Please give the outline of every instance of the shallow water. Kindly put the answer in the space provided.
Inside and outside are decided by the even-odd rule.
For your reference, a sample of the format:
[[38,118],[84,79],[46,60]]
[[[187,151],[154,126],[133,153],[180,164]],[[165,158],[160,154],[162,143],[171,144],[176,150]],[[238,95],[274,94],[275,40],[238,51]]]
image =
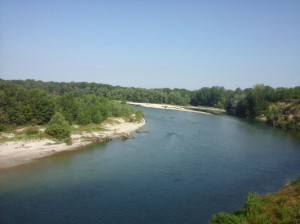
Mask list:
[[62,153],[14,168],[0,171],[0,223],[160,223],[207,223],[211,215],[221,211],[230,212],[242,206],[247,192],[267,193],[276,191],[288,181],[300,176],[300,142],[294,134],[271,128],[259,123],[246,121],[226,116],[217,116],[185,112],[143,108],[146,113],[147,124],[143,128],[147,133],[135,134],[135,139],[125,141],[115,140],[105,144],[91,146],[77,151]]

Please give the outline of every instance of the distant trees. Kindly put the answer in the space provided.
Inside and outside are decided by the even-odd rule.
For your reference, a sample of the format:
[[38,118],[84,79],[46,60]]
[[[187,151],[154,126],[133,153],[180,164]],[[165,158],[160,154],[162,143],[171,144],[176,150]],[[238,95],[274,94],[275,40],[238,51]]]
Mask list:
[[53,95],[63,95],[66,93],[71,93],[77,96],[87,94],[91,94],[102,97],[106,97],[112,99],[123,101],[147,102],[152,103],[161,103],[182,105],[186,105],[190,103],[190,97],[191,91],[184,89],[174,89],[172,90],[167,88],[161,89],[149,89],[128,87],[112,86],[111,85],[81,82],[76,83],[74,82],[67,83],[61,82],[46,82],[31,80],[14,80],[10,81],[5,81],[23,86],[26,89],[36,89],[43,90]]
[[247,117],[247,114],[249,114],[248,110],[247,93],[238,88],[230,98],[229,97],[228,103],[226,109],[227,113],[229,113],[229,114],[241,117]]
[[280,101],[300,100],[300,87],[291,88],[287,89],[288,88],[279,88],[275,89],[268,86],[264,86],[263,84],[259,84],[254,86],[254,88],[246,89],[245,90],[237,89],[234,93],[230,95],[226,109],[228,113],[234,115],[242,117],[254,118],[263,115],[267,112],[268,106],[272,103]]
[[[28,123],[43,124],[48,123],[56,111],[60,112],[71,125],[73,123],[86,124],[93,122],[99,122],[105,119],[109,116],[120,116],[132,113],[130,107],[112,100],[154,103],[158,103],[182,105],[206,106],[226,109],[227,113],[233,115],[241,117],[252,118],[260,116],[267,116],[270,103],[281,101],[291,101],[300,100],[300,87],[290,88],[274,88],[260,84],[253,87],[243,90],[239,88],[234,91],[225,89],[224,87],[214,86],[210,88],[204,87],[198,90],[192,91],[184,89],[157,89],[131,88],[101,84],[82,82],[77,83],[73,82],[69,83],[47,82],[28,80],[23,81],[19,80],[5,81],[0,79],[0,129],[6,124],[13,124],[20,125]],[[269,118],[277,119],[274,110]]]
[[227,106],[229,97],[233,94],[231,90],[227,90],[223,87],[222,87],[215,86],[210,88],[206,87],[200,89],[192,92],[191,99],[190,101],[192,105],[197,106],[199,105],[204,106],[216,107],[220,108],[224,108]]

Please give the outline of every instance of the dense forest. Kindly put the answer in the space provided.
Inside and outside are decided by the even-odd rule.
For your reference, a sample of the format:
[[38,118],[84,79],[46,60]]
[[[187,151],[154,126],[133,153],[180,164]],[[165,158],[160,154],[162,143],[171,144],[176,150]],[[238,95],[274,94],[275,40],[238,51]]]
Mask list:
[[[252,88],[231,90],[216,86],[210,88],[206,87],[192,91],[184,89],[150,89],[127,87],[113,86],[105,84],[90,83],[84,82],[46,82],[31,80],[0,80],[0,99],[5,93],[5,85],[14,85],[16,89],[12,96],[21,101],[25,100],[28,106],[24,106],[23,111],[29,111],[24,115],[14,114],[11,110],[9,118],[0,109],[0,121],[13,120],[17,123],[23,123],[31,118],[31,122],[44,123],[43,119],[49,120],[49,117],[53,110],[61,110],[63,114],[69,122],[74,121],[81,123],[86,123],[100,120],[108,116],[109,112],[98,105],[103,104],[105,108],[109,108],[118,107],[109,100],[172,104],[181,105],[206,106],[220,108],[224,109],[231,115],[248,118],[260,118],[267,121],[269,124],[283,128],[300,129],[300,115],[298,112],[300,100],[300,86],[293,88],[274,88],[260,84],[257,85]],[[41,110],[33,115],[31,110],[38,110],[39,106]],[[35,96],[39,98],[40,102],[31,99]],[[89,112],[83,110],[88,104]],[[30,91],[24,95],[21,92],[26,90]],[[292,111],[294,116],[289,116]],[[39,114],[44,113],[45,117]],[[49,98],[47,94],[53,96]]]

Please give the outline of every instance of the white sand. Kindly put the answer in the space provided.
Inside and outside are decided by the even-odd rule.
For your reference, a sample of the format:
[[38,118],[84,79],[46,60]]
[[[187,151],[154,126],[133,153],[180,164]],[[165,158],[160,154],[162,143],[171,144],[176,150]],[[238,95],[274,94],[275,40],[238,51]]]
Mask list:
[[59,152],[73,150],[86,146],[94,142],[104,142],[111,139],[126,137],[129,137],[129,133],[134,131],[142,127],[145,123],[144,119],[140,122],[126,122],[121,118],[114,118],[113,123],[102,125],[107,130],[96,132],[86,132],[79,134],[71,134],[72,141],[72,145],[68,145],[65,143],[57,143],[49,139],[36,140],[26,141],[8,141],[4,143],[0,144],[0,169],[5,168],[11,167],[30,162],[35,159],[36,159],[51,155]]
[[161,104],[145,103],[128,102],[126,103],[130,105],[135,105],[139,106],[152,108],[159,109],[175,110],[182,111],[198,113],[205,114],[210,114],[210,113],[199,111],[191,110],[187,109],[182,106],[177,105]]

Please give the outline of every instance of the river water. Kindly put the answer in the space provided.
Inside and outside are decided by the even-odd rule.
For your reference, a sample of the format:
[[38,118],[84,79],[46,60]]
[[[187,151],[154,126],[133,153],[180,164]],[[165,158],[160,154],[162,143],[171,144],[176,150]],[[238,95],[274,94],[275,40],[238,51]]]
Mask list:
[[242,207],[248,192],[256,192],[261,194],[275,192],[290,180],[296,179],[300,174],[300,141],[290,132],[281,131],[256,122],[247,121],[227,116],[217,116],[186,112],[143,108],[146,113],[147,123],[142,129],[145,133],[135,134],[135,138],[127,141],[115,140],[105,144],[91,146],[77,151],[62,153],[14,168],[0,171],[0,224],[15,223],[29,224],[40,223],[131,223],[207,223],[211,215],[221,211],[230,212]]

